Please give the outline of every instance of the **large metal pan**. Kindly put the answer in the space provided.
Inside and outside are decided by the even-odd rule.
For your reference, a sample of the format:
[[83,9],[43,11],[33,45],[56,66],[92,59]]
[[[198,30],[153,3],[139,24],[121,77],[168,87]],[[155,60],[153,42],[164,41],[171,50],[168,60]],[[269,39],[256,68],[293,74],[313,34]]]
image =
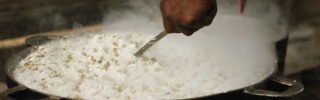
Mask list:
[[[242,91],[242,93],[261,96],[274,97],[287,97],[295,95],[303,91],[304,88],[302,84],[294,80],[287,79],[279,76],[275,75],[275,73],[277,70],[277,66],[273,66],[268,69],[272,72],[267,75],[264,75],[267,77],[263,77],[258,81],[254,82],[254,84],[248,84],[241,87],[232,89],[225,92],[218,93],[210,95],[204,95],[203,97],[189,98],[191,99],[208,98],[218,96],[222,94],[226,94],[237,91]],[[26,39],[26,43],[32,46],[18,53],[13,55],[8,61],[5,67],[5,71],[8,77],[16,83],[18,84],[17,86],[7,90],[2,93],[1,92],[0,98],[3,97],[1,98],[11,99],[7,96],[11,93],[12,93],[23,90],[28,90],[48,96],[49,99],[72,99],[74,98],[63,97],[51,94],[47,94],[31,88],[28,88],[26,84],[22,84],[14,78],[12,74],[18,63],[32,52],[32,50],[43,43],[56,39],[62,38],[63,37],[55,36],[35,36],[37,37],[32,37],[28,39]],[[269,90],[259,89],[255,87],[265,82],[267,80],[268,80],[276,82],[285,85],[289,87],[285,91],[279,92]]]
[[[243,41],[244,40],[255,38],[257,35],[255,34],[269,34],[280,35],[276,37],[259,36],[268,38],[281,39],[285,36],[286,32],[282,29],[286,29],[277,24],[285,23],[281,21],[282,17],[278,5],[276,5],[277,0],[248,0],[247,5],[243,14],[239,14],[237,0],[218,0],[218,7],[219,11],[214,21],[214,24],[210,26],[213,30],[208,30],[202,33],[213,33],[211,34],[194,34],[197,35],[207,35],[202,38],[195,36],[188,38],[188,40],[195,40],[205,42],[205,44],[209,46],[213,46],[220,45],[223,41],[217,41],[221,43],[205,41],[208,40],[233,40],[229,37],[241,37]],[[257,66],[251,66],[248,68],[244,68],[244,70],[239,70],[240,75],[250,73],[254,71],[246,71],[254,69],[261,71],[262,77],[258,77],[256,80],[252,81],[247,84],[233,88],[226,89],[225,92],[221,92],[210,95],[205,95],[202,97],[216,97],[220,95],[227,94],[237,91],[247,94],[272,97],[286,97],[294,95],[301,92],[304,88],[302,84],[294,80],[290,80],[282,77],[277,76],[275,73],[278,69],[276,65],[270,66],[262,65],[258,63]],[[18,81],[13,78],[12,73],[18,63],[32,52],[32,49],[36,48],[35,45],[40,45],[45,42],[60,37],[51,36],[46,37],[36,37],[27,39],[27,44],[34,45],[12,56],[8,61],[5,68],[6,73],[9,78],[19,85],[12,88],[0,94],[3,98],[7,98],[7,95],[14,92],[22,90],[30,90],[42,94],[46,95],[50,98],[57,99],[66,98],[50,94],[43,93],[32,88],[28,88],[26,84],[22,84]],[[263,83],[268,80],[269,80],[285,85],[289,87],[284,91],[278,92],[269,90],[259,89],[256,87]],[[239,81],[254,77],[255,74],[251,74],[252,76],[248,75],[245,77],[236,79]],[[133,25],[129,27],[134,26],[135,29],[142,26],[141,30],[145,30],[147,25]],[[252,33],[249,35],[235,35],[241,33]],[[146,7],[141,7],[141,11],[145,11]],[[197,41],[185,41],[188,43],[192,43]],[[135,24],[143,24],[143,22],[136,22]],[[245,21],[249,19],[252,19],[256,21]],[[257,25],[262,25],[257,23],[265,23],[261,26],[255,26]],[[251,55],[257,55],[257,51],[252,52],[256,52]],[[253,40],[248,43],[258,42]],[[145,5],[155,6],[156,5],[150,4]],[[132,22],[126,22],[126,24],[130,24]],[[247,25],[252,27],[242,27]],[[214,30],[224,30],[222,32]],[[229,45],[230,42],[226,43],[226,45]],[[249,44],[240,44],[243,45],[251,45]],[[250,58],[250,54],[246,57]],[[124,26],[120,28],[125,29]],[[148,29],[152,28],[148,26]],[[230,69],[236,69],[235,67]],[[235,81],[233,84],[237,84]],[[249,37],[247,38],[242,38],[243,37]],[[130,21],[135,21],[131,19]],[[224,37],[223,39],[220,37]]]

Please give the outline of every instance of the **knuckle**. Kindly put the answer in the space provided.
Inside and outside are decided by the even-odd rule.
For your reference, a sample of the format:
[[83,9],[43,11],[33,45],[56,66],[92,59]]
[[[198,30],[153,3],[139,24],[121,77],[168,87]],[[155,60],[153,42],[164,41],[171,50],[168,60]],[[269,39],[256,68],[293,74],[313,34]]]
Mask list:
[[181,23],[182,25],[191,27],[196,26],[194,25],[198,22],[198,18],[194,16],[185,16],[181,21]]

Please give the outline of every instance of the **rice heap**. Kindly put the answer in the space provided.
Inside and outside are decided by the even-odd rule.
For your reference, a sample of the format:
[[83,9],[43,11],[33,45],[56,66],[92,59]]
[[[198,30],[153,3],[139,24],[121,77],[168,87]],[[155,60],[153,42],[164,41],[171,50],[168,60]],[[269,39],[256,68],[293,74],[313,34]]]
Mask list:
[[19,63],[13,74],[17,80],[28,87],[39,91],[64,97],[84,99],[179,99],[202,96],[212,94],[216,91],[222,92],[216,89],[225,77],[218,73],[212,73],[212,71],[220,67],[226,67],[226,65],[219,66],[219,63],[206,60],[208,57],[205,50],[200,48],[195,49],[191,46],[175,43],[170,41],[165,38],[148,50],[140,58],[133,55],[142,45],[154,36],[146,34],[118,33],[112,34],[88,34],[84,36],[58,40],[50,42],[36,48],[32,53]]

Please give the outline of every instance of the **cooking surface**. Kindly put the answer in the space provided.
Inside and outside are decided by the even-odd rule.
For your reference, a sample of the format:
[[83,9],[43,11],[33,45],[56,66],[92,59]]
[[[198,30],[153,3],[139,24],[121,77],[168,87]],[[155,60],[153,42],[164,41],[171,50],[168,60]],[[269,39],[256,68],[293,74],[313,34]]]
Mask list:
[[[188,83],[193,84],[201,84],[201,83],[202,82],[197,79],[207,78],[211,79],[215,79],[215,81],[211,80],[204,81],[203,83],[213,83],[208,86],[214,85],[213,86],[215,87],[206,87],[206,85],[200,85],[204,87],[198,87],[197,89],[207,90],[210,92],[220,93],[221,92],[228,91],[252,85],[253,84],[260,81],[270,75],[274,70],[274,60],[270,59],[263,59],[255,60],[255,62],[245,62],[246,60],[241,63],[234,61],[232,62],[228,60],[226,61],[221,57],[214,52],[211,51],[206,48],[201,48],[201,46],[189,46],[185,44],[181,44],[185,42],[183,41],[176,41],[168,42],[164,41],[159,44],[158,43],[156,47],[151,48],[149,52],[152,54],[158,55],[161,59],[162,55],[159,55],[163,53],[164,53],[163,57],[168,57],[170,58],[165,58],[163,62],[169,62],[167,66],[167,63],[161,63],[168,67],[170,68],[167,69],[174,68],[176,67],[170,67],[170,65],[172,64],[178,68],[174,70],[174,74],[177,70],[182,72],[177,77],[181,74],[182,77],[187,77],[189,78],[184,78],[182,79],[187,79],[193,77],[188,75],[194,75],[192,71],[195,71],[195,76],[199,76],[203,78],[194,78],[195,81],[188,82]],[[94,51],[92,52],[96,52],[98,53],[86,53],[85,55],[86,57],[86,54],[91,54],[95,55],[100,52],[104,52],[104,50],[97,49],[96,51],[92,48],[97,48],[93,46],[94,45],[89,46],[85,44],[85,43],[89,43],[93,44],[96,43],[98,47],[104,47],[102,46],[98,46],[100,42],[96,42],[98,41],[107,40],[115,40],[113,39],[103,39],[103,37],[102,37],[98,39],[94,39],[99,37],[99,35],[92,35],[98,37],[91,37],[94,38],[91,42],[87,41],[76,42],[72,42],[72,39],[70,39],[69,43],[74,43],[70,47],[67,41],[63,41],[59,42],[58,47],[62,48],[71,49],[76,49],[72,46],[80,47],[77,45],[83,45],[90,48],[87,49],[91,49]],[[117,47],[120,46],[122,47],[123,43],[112,42],[108,41],[110,42],[103,42],[101,43],[108,44],[112,47],[115,46]],[[189,54],[187,53],[192,52],[194,53],[190,53],[188,57],[185,57],[180,59],[179,55],[184,56],[184,54]],[[78,38],[74,39],[77,41],[86,39],[82,39],[90,36],[86,36],[86,35],[79,39]],[[132,37],[137,39],[137,40],[142,37],[137,37],[133,34],[132,33]],[[118,37],[113,35],[109,37],[112,38],[118,39]],[[62,64],[62,65],[53,65],[56,66],[63,66],[62,62],[57,62],[58,64]],[[118,79],[120,77],[116,78],[111,76],[113,75],[107,75],[114,79]],[[267,51],[262,53],[262,51],[258,53],[260,54],[265,53],[271,53]],[[175,44],[177,44],[175,43],[179,43],[179,46],[170,46]],[[125,53],[121,53],[119,57],[123,59],[121,55],[125,55]],[[64,56],[59,56],[63,61],[64,63]],[[26,79],[22,77],[24,76],[29,76],[27,75],[21,75],[23,76],[19,78],[21,79]],[[133,82],[128,82],[130,83],[134,83],[139,81],[140,80],[136,80]],[[172,63],[170,64],[170,61],[175,61],[178,63]],[[44,47],[47,49],[52,50],[56,50],[54,49],[48,49],[51,47]],[[44,60],[48,56],[44,54],[45,56],[46,57],[42,56]],[[26,62],[28,63],[22,64],[23,65],[30,65],[30,63]],[[258,64],[262,64],[264,66],[255,66]],[[188,64],[186,65],[180,65],[179,62],[183,62],[181,64]],[[199,65],[196,70],[194,65]],[[127,71],[130,72],[130,67],[129,65]],[[151,51],[158,51],[160,52],[152,53]],[[128,79],[130,80],[130,77],[135,75],[129,75]],[[177,79],[181,81],[178,82],[186,83],[182,81],[184,80]],[[131,56],[127,56],[126,59],[129,59],[132,55]],[[37,68],[33,70],[39,70],[42,68]],[[62,74],[60,75],[64,76],[68,76],[69,74],[64,75]],[[188,84],[185,85],[189,87],[191,87],[195,85],[188,86]],[[28,86],[29,87],[26,83],[22,82],[23,84]],[[187,89],[186,91],[192,90],[193,89],[189,89],[185,88]],[[194,49],[192,48],[199,48],[196,50],[192,50]],[[97,74],[102,76],[105,74],[101,73],[103,74]],[[164,76],[164,79],[166,79],[170,80],[170,78],[165,78]],[[159,47],[164,47],[167,46],[167,48],[161,48]],[[35,63],[38,62],[43,62],[41,61],[35,61]],[[36,76],[33,77],[37,77],[37,74],[32,74]],[[219,46],[214,50],[218,50]],[[137,87],[141,83],[137,83]],[[81,46],[80,48],[76,48],[80,51]],[[158,60],[161,61],[163,60],[155,58]],[[179,61],[174,59],[179,58]],[[200,93],[202,92],[197,92],[193,94]],[[122,39],[127,39],[124,37],[122,37]],[[198,53],[197,50],[202,51]],[[192,83],[194,82],[200,82],[200,83]],[[55,90],[61,90],[56,88],[55,88]],[[165,54],[171,55],[170,57]],[[101,55],[96,59],[98,60]],[[68,72],[69,73],[73,73],[72,71]],[[129,35],[131,39],[131,34],[129,34]],[[182,47],[180,48],[174,48],[176,47]],[[46,49],[40,49],[41,50],[39,51],[44,50]],[[72,59],[70,55],[70,57],[66,57]],[[102,63],[106,63],[103,61],[102,59]],[[119,60],[120,63],[123,60]],[[189,61],[191,60],[192,62],[188,62],[188,59]],[[15,67],[15,65],[13,66],[9,66],[11,67]],[[71,80],[70,82],[67,82],[72,84]],[[42,65],[40,64],[34,64],[37,65]],[[126,66],[125,64],[121,67]],[[243,71],[245,68],[246,72]],[[229,62],[227,63],[222,63],[224,62]],[[265,71],[265,68],[269,68],[267,69]],[[29,88],[35,88],[33,87],[29,86],[31,87]],[[144,43],[142,42],[137,42],[140,43]],[[61,49],[61,50],[65,50],[66,49]],[[47,52],[51,52],[49,51],[44,51]],[[246,77],[250,77],[251,78],[246,78]],[[144,84],[149,84],[147,83],[143,83]],[[38,85],[41,87],[41,84]],[[73,53],[72,57],[74,57]],[[267,56],[263,56],[264,58]],[[62,69],[65,67],[61,67]],[[110,67],[108,68],[112,68],[114,67]],[[144,67],[140,67],[138,68],[142,68]],[[19,83],[20,81],[18,77]],[[37,78],[33,78],[31,79],[35,79]],[[68,85],[64,85],[62,86],[66,86]],[[204,94],[208,94],[210,93],[206,93]],[[129,41],[127,42],[130,42],[130,38]],[[130,48],[130,45],[126,45],[129,46]],[[152,69],[147,68],[150,70]],[[67,54],[64,55],[67,56]],[[122,79],[121,76],[120,79]],[[93,34],[92,32],[91,35]],[[121,38],[120,36],[119,39]],[[114,44],[109,44],[112,43]],[[182,49],[184,50],[179,50]],[[165,51],[168,50],[170,51]],[[131,51],[126,51],[129,52]],[[74,53],[77,54],[79,53]],[[169,54],[172,53],[174,54]],[[249,59],[251,58],[246,58]],[[24,68],[26,67],[21,67]],[[52,72],[47,72],[50,73]],[[46,75],[41,75],[44,76]],[[212,81],[214,82],[209,82]],[[225,84],[220,84],[223,83]],[[209,88],[211,89],[206,89]],[[137,89],[140,90],[142,89]],[[185,90],[180,90],[183,91]]]
[[[240,83],[236,81],[225,79],[226,75],[220,74],[218,72],[224,72],[223,69],[227,69],[235,67],[243,67],[235,65],[230,66],[231,62],[220,66],[210,67],[210,65],[215,65],[217,60],[209,60],[214,57],[207,58],[208,53],[204,52],[202,47],[195,50],[192,49],[196,47],[183,46],[183,44],[171,43],[175,41],[168,41],[164,40],[160,43],[156,45],[148,51],[141,57],[135,57],[133,54],[145,41],[152,37],[152,35],[140,35],[136,33],[107,33],[94,35],[93,33],[84,35],[80,37],[57,41],[41,46],[32,53],[16,67],[16,65],[10,66],[12,68],[17,67],[13,74],[15,79],[30,88],[38,90],[43,92],[57,95],[74,97],[81,93],[81,98],[91,97],[92,98],[100,98],[107,97],[114,98],[127,96],[133,99],[142,97],[157,98],[161,95],[165,98],[180,98],[180,95],[188,94],[190,99],[193,95],[198,96],[198,93],[209,94],[213,92],[228,91],[228,88],[237,88],[237,85],[250,85],[249,82],[245,83]],[[252,77],[250,81],[256,81],[261,78]],[[184,57],[184,53],[194,52],[187,57]],[[227,84],[238,83],[233,85],[220,85],[220,82]],[[238,73],[239,70],[227,71],[227,72]],[[52,76],[44,73],[51,73],[56,73]],[[242,78],[243,73],[236,76]],[[201,84],[202,87],[192,84]],[[57,55],[61,59],[55,59]],[[84,90],[93,90],[91,91],[82,91]],[[197,69],[194,68],[196,63]],[[52,66],[60,66],[58,67],[50,67]],[[167,95],[167,92],[172,93]],[[198,64],[200,61],[202,65]],[[111,89],[115,87],[118,89]],[[69,93],[76,93],[74,94],[67,94]],[[67,64],[65,61],[67,58]]]

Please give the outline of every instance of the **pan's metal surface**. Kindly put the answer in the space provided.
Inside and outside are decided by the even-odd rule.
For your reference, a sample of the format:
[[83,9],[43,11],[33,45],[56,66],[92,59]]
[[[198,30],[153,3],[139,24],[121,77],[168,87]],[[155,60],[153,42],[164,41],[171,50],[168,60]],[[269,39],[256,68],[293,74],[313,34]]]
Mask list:
[[[236,88],[232,90],[221,93],[217,93],[210,95],[205,95],[201,97],[188,98],[191,99],[195,99],[200,98],[213,96],[225,93],[227,93],[235,91],[244,90],[243,92],[246,93],[256,95],[266,96],[273,97],[284,97],[294,95],[301,92],[303,89],[303,85],[300,83],[293,80],[285,79],[274,76],[275,72],[276,72],[277,66],[270,67],[270,69],[274,72],[267,75],[266,76],[268,77],[264,77],[260,79],[262,80],[258,82],[253,84],[249,84],[240,88]],[[15,90],[10,90],[6,91],[3,93],[1,93],[2,95],[9,92],[14,92],[20,89],[24,89],[26,88],[32,91],[46,95],[47,95],[51,98],[60,98],[73,99],[71,98],[58,96],[46,93],[36,90],[29,88],[25,85],[20,83],[19,81],[15,80],[12,73],[16,67],[18,63],[30,54],[33,50],[37,48],[37,46],[32,46],[12,56],[8,61],[5,67],[5,71],[8,77],[18,84],[20,88]],[[262,91],[264,90],[255,91],[258,90],[254,88],[254,86],[263,82],[268,79],[272,80],[275,79],[277,80],[275,81],[285,85],[291,86],[293,87],[289,88],[287,91],[283,91],[286,93],[278,93],[270,91]],[[29,43],[32,44],[34,43]]]

